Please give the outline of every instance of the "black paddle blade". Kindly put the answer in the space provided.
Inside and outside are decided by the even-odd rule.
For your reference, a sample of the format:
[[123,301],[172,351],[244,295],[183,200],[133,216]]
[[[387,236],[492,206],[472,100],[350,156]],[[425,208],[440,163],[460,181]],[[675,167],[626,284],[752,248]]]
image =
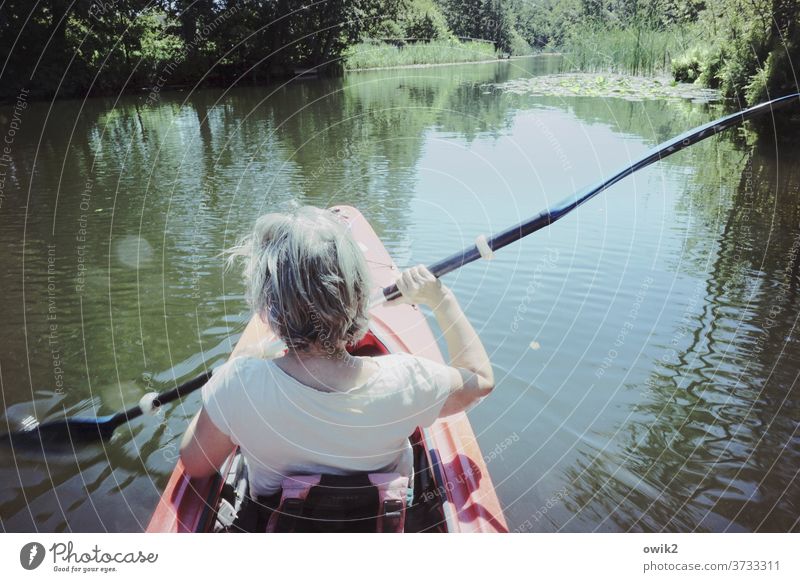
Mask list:
[[[106,440],[112,436],[115,429],[125,423],[142,415],[144,411],[141,404],[136,404],[128,409],[112,415],[90,418],[72,418],[38,424],[34,421],[21,430],[0,436],[0,442],[11,443],[11,445],[49,447],[68,447],[74,444],[101,441]],[[196,377],[173,389],[156,395],[152,400],[153,407],[158,407],[176,400],[201,388],[211,377],[213,371],[207,370]]]
[[68,446],[72,443],[82,443],[109,439],[113,433],[116,424],[111,421],[113,416],[92,418],[72,418],[65,420],[52,421],[32,426],[24,430],[6,434],[1,437],[3,441],[22,446],[39,445],[49,446],[58,445]]

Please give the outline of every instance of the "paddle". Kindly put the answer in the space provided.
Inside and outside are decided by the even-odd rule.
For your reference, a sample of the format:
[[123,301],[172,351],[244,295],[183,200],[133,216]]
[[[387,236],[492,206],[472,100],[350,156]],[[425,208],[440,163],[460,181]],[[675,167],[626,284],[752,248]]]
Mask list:
[[3,435],[4,440],[11,439],[13,443],[24,442],[43,442],[52,443],[60,441],[65,442],[101,440],[109,438],[117,427],[144,414],[155,414],[161,406],[178,399],[202,387],[211,377],[211,371],[207,371],[173,389],[160,393],[147,393],[137,405],[112,415],[97,417],[78,417],[47,422],[29,427],[23,430]]
[[[749,119],[754,118],[783,107],[793,102],[800,102],[800,92],[769,101],[705,124],[661,144],[647,152],[633,163],[609,177],[578,192],[532,218],[508,229],[490,238],[478,237],[476,244],[429,266],[430,272],[438,278],[482,257],[491,258],[492,253],[551,224],[600,193],[636,171],[724,130],[738,125]],[[394,284],[383,289],[374,305],[400,297],[400,292]]]

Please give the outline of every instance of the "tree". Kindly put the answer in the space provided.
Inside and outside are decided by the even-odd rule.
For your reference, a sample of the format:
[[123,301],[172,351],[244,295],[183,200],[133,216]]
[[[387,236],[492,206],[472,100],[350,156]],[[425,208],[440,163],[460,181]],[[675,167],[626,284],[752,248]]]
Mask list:
[[515,20],[512,0],[444,0],[444,11],[449,26],[456,36],[493,41],[497,47],[510,53]]

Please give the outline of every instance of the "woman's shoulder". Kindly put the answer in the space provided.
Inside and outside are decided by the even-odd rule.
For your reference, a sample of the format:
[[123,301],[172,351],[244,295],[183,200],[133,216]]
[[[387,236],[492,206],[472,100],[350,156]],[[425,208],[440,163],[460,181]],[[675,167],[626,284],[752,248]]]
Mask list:
[[448,365],[425,357],[403,352],[396,353],[374,358],[380,361],[381,368],[389,373],[400,374],[406,374],[410,378],[416,380],[431,380],[433,376],[440,376],[447,373]]
[[375,386],[376,401],[381,402],[389,401],[398,410],[402,409],[414,423],[427,427],[436,419],[452,389],[452,383],[449,366],[439,361],[407,353],[397,353],[375,358],[381,360],[382,382]]
[[411,354],[403,352],[398,352],[385,355],[371,357],[374,361],[379,364],[380,368],[384,370],[389,370],[400,367],[408,367],[414,364],[416,357]]
[[250,356],[237,356],[228,360],[222,364],[214,368],[213,375],[227,375],[236,374],[253,371],[253,370],[262,369],[268,365],[268,361],[263,359]]
[[382,356],[376,356],[375,359],[383,362],[389,365],[405,365],[403,366],[426,365],[429,363],[444,365],[431,359],[406,352],[397,352]]
[[222,364],[214,368],[212,373],[212,377],[207,386],[212,389],[217,390],[231,390],[238,386],[250,385],[255,377],[260,376],[259,372],[263,372],[267,364],[267,360],[246,356],[238,356],[228,360]]

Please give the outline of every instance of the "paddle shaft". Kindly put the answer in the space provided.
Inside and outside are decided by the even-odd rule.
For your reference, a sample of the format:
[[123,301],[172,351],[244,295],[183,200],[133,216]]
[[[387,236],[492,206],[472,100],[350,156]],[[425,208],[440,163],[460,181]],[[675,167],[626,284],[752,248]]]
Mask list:
[[[800,102],[800,92],[769,101],[705,124],[665,142],[650,150],[632,164],[619,171],[611,176],[576,193],[534,217],[487,239],[487,244],[492,251],[496,251],[517,241],[545,227],[562,218],[576,208],[631,174],[683,149],[729,128],[737,126],[745,121],[765,114],[788,105],[793,102]],[[476,244],[428,266],[431,273],[438,278],[478,259],[482,256]],[[401,295],[395,283],[383,289],[384,300],[389,301],[397,298]]]
[[[197,390],[207,383],[213,373],[210,370],[203,373],[175,388],[159,394],[154,398],[152,405],[154,409],[181,398]],[[107,422],[112,430],[120,425],[141,415],[145,412],[142,408],[140,403],[112,416]]]

